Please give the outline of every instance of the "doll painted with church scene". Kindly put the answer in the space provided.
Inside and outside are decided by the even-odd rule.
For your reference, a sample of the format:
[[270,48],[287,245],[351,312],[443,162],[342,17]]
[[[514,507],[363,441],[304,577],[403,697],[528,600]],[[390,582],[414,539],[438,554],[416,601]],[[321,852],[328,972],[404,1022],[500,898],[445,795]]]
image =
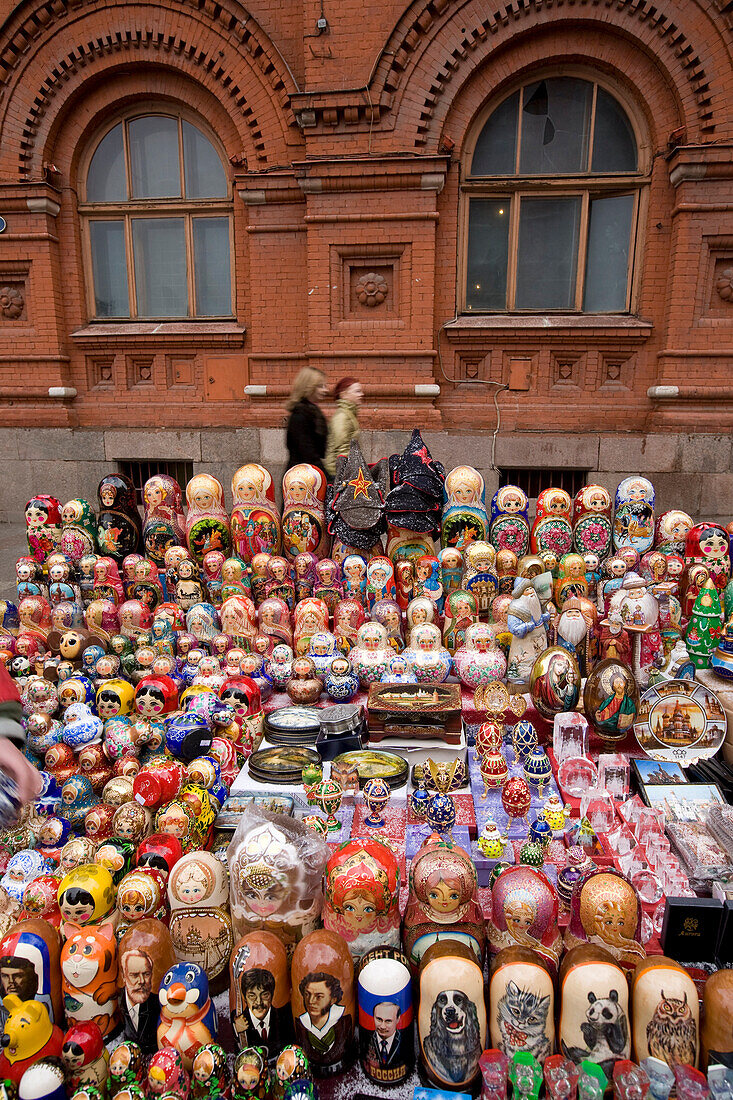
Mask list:
[[558,924],[558,897],[546,874],[537,868],[519,865],[502,872],[492,885],[492,913],[487,929],[490,953],[495,954],[507,947],[517,945],[535,950],[548,966],[552,974],[556,976],[562,945]]
[[485,484],[482,475],[475,469],[469,466],[457,466],[446,476],[444,486],[444,500],[441,530],[441,543],[443,547],[452,546],[463,552],[470,541],[486,539],[488,531],[488,520],[485,504]]
[[527,495],[520,487],[513,485],[506,485],[499,488],[492,498],[489,540],[497,551],[505,548],[513,550],[520,559],[529,552],[530,532],[528,517],[529,501]]
[[234,940],[229,911],[228,880],[225,866],[208,851],[196,851],[185,854],[174,866],[167,881],[168,902],[171,910],[170,925],[171,936],[178,960],[195,963],[203,968],[211,981],[227,970]]
[[462,582],[462,588],[473,594],[476,598],[479,616],[484,619],[488,617],[492,601],[498,590],[498,581],[495,568],[496,552],[491,544],[483,540],[478,540],[473,542],[466,548],[464,556],[465,561]]
[[185,544],[185,521],[183,509],[183,497],[181,488],[177,481],[168,475],[160,474],[147,479],[143,489],[144,516],[143,527],[143,538],[146,555],[159,567],[164,566],[166,550],[172,546]]
[[281,528],[280,517],[275,500],[274,488],[271,475],[264,467],[256,463],[248,463],[239,468],[232,477],[232,492],[233,506],[231,518],[232,541],[236,553],[248,564],[257,553],[279,554],[281,545]]
[[283,478],[283,501],[282,546],[284,555],[292,562],[298,553],[311,552],[319,558],[327,556],[330,539],[326,528],[325,511],[326,477],[321,470],[304,462],[287,470]]
[[597,945],[609,952],[625,970],[631,970],[647,955],[641,940],[641,927],[642,911],[639,896],[635,888],[622,874],[611,869],[600,869],[592,872],[574,885],[570,906],[570,922],[565,935],[566,950],[585,943]]
[[376,837],[348,840],[333,852],[328,862],[324,879],[324,902],[323,917],[324,927],[339,934],[345,941],[356,962],[371,948],[383,945],[398,947],[400,943],[400,922],[398,900],[400,875],[396,858],[387,844]]
[[201,566],[204,554],[211,550],[220,550],[228,555],[231,542],[229,518],[224,507],[224,492],[221,483],[209,474],[200,474],[193,477],[187,484],[186,493],[188,512],[186,519],[186,540],[190,553],[197,563]]

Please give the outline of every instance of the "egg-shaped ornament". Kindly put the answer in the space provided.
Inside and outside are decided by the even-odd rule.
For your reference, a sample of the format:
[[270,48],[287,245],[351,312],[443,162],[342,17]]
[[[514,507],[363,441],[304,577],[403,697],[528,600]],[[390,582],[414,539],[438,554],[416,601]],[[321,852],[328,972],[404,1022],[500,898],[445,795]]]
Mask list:
[[555,714],[571,711],[576,707],[580,694],[581,677],[578,664],[574,656],[561,646],[551,646],[538,656],[533,666],[530,678],[530,694],[535,707],[542,716],[551,721]]
[[606,741],[622,741],[632,727],[639,709],[639,691],[634,675],[628,666],[614,658],[609,658],[594,666],[585,683],[583,697],[585,716],[596,733]]

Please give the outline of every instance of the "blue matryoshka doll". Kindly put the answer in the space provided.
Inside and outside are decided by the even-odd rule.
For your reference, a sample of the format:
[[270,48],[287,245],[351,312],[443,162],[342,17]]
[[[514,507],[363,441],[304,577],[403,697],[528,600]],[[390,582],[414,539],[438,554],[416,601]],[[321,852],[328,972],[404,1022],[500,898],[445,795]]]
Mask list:
[[506,485],[499,488],[492,498],[489,540],[496,550],[510,549],[520,558],[527,554],[529,549],[530,531],[528,516],[529,501],[527,495],[520,487],[513,485]]
[[485,540],[488,530],[488,520],[485,504],[485,486],[484,479],[478,471],[468,466],[458,466],[447,475],[444,485],[444,500],[441,530],[441,543],[442,547],[453,546],[463,551],[470,541]]
[[642,555],[652,548],[654,537],[654,514],[655,492],[652,483],[646,478],[639,476],[632,476],[621,481],[616,490],[613,532],[613,541],[616,552],[629,546]]

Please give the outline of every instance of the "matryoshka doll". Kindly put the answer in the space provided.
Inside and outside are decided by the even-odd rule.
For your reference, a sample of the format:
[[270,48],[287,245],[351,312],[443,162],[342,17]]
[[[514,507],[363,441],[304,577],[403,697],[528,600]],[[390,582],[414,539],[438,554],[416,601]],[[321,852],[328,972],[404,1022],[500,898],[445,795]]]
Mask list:
[[530,1053],[541,1065],[549,1055],[554,1054],[555,1042],[554,982],[552,974],[540,955],[526,947],[514,946],[505,948],[493,959],[489,989],[489,1015],[491,1047],[500,1050],[511,1059],[515,1053]]
[[312,597],[316,581],[315,567],[318,560],[315,555],[309,552],[305,552],[295,556],[293,563],[293,573],[295,588],[295,602]]
[[418,683],[441,683],[447,679],[451,666],[451,654],[442,646],[440,629],[435,623],[425,623],[415,627],[411,630],[409,643],[402,655],[408,666],[414,673]]
[[85,611],[84,618],[87,628],[104,642],[108,643],[113,635],[118,634],[120,629],[118,608],[111,599],[94,599],[88,605]]
[[702,1068],[714,1065],[724,1065],[731,1069],[731,1061],[733,1057],[733,971],[724,968],[707,977],[703,991],[704,1021],[701,1037],[701,1064]]
[[671,1066],[686,1065],[697,1067],[700,1050],[700,1014],[698,993],[694,982],[686,970],[673,959],[657,955],[638,963],[631,982],[634,1057],[638,1063],[649,1057],[659,1059]]
[[366,687],[370,684],[380,682],[388,668],[394,651],[389,643],[385,627],[376,622],[367,622],[359,628],[356,645],[350,650],[349,657],[353,670],[358,677],[362,687]]
[[279,555],[269,555],[266,565],[266,574],[265,593],[266,597],[276,597],[282,599],[287,605],[290,611],[294,609],[295,597],[295,586],[291,574],[291,568],[287,560]]
[[389,946],[373,948],[362,958],[358,970],[358,996],[360,1057],[362,1068],[367,1078],[381,1086],[398,1085],[408,1077],[414,1065],[413,1003],[411,975],[407,958],[401,951]]
[[154,475],[146,481],[143,491],[144,514],[143,537],[146,555],[159,567],[165,566],[165,554],[169,547],[183,545],[185,538],[185,522],[181,487],[176,480],[168,475]]
[[497,593],[498,583],[495,568],[496,553],[492,545],[483,540],[476,540],[467,546],[464,555],[465,562],[462,580],[462,588],[472,594],[476,599],[479,616],[484,619],[488,617],[493,599]]
[[[409,559],[399,559],[395,564],[395,578],[396,600],[402,611],[405,611],[414,594],[414,563]],[[462,563],[462,555],[453,548],[447,548],[451,553],[459,555]],[[444,591],[445,595],[445,580],[443,580]],[[452,584],[453,578],[449,578]],[[443,572],[441,568],[441,577]]]
[[189,803],[178,797],[156,811],[154,822],[155,831],[168,833],[178,839],[185,854],[202,846],[202,839],[199,828],[199,824],[195,811]]
[[621,481],[616,490],[613,532],[613,541],[616,552],[625,547],[631,547],[641,555],[653,547],[654,536],[654,506],[655,494],[653,485],[648,479],[638,476],[632,476]]
[[58,548],[61,535],[61,505],[59,499],[46,495],[32,497],[26,504],[25,511],[27,541],[30,555],[37,562],[44,563],[48,555]]
[[[693,526],[686,536],[685,551],[685,561],[689,578],[692,565],[703,565],[707,570],[710,578],[720,593],[724,590],[730,577],[731,563],[729,548],[729,537],[722,525],[706,522]],[[687,608],[689,601],[686,594],[684,610],[685,616],[689,615]]]
[[530,531],[528,516],[529,501],[527,495],[519,486],[505,485],[498,489],[492,498],[491,511],[491,522],[489,532],[489,540],[496,550],[510,549],[520,558],[529,553]]
[[300,602],[295,608],[295,619],[292,643],[294,651],[298,656],[307,654],[312,636],[316,633],[329,630],[329,614],[327,606],[321,599],[310,598]]
[[266,597],[257,610],[257,615],[259,632],[268,638],[268,655],[270,655],[275,645],[281,643],[292,645],[293,637],[290,622],[290,612],[287,604],[280,597]]
[[[275,1076],[272,1087],[272,1094],[273,1100],[284,1100],[286,1092],[297,1082],[309,1083],[313,1081],[313,1077],[308,1059],[301,1047],[295,1044],[288,1044],[278,1055],[275,1065]],[[241,1100],[235,1094],[233,1100]]]
[[[248,597],[252,597],[252,593],[247,564],[239,557],[234,555],[224,559],[221,565],[220,588],[220,596],[219,603],[223,602],[232,595],[242,595]],[[221,554],[217,551],[212,553]]]
[[159,718],[174,711],[178,704],[178,690],[174,681],[168,676],[147,675],[137,685],[135,693],[135,709],[136,713],[147,719]]
[[165,883],[159,872],[151,868],[137,869],[128,872],[120,881],[117,890],[116,904],[118,916],[117,936],[127,931],[130,926],[140,920],[147,919],[167,920],[167,911],[165,903]]
[[270,1057],[278,1054],[284,1045],[293,1040],[293,1022],[290,1004],[291,998],[290,968],[285,948],[281,941],[272,933],[261,931],[245,935],[234,947],[229,964],[229,997],[231,1022],[239,1048],[255,1045],[264,1047]]
[[647,955],[640,935],[642,915],[641,904],[636,888],[621,874],[611,869],[596,869],[574,885],[570,905],[570,922],[565,935],[565,949],[588,943],[602,947],[612,955],[624,969],[630,970]]
[[563,555],[558,566],[558,575],[554,583],[554,598],[557,608],[561,610],[566,601],[572,598],[582,598],[588,596],[588,583],[586,577],[586,561],[580,554],[571,552]]
[[103,478],[98,487],[100,509],[97,520],[97,542],[100,553],[112,557],[119,563],[129,553],[139,552],[142,542],[142,526],[136,503],[135,489],[129,478],[121,474],[113,474]]
[[367,561],[361,554],[349,554],[344,559],[341,566],[343,580],[342,585],[345,598],[357,601],[360,605],[364,606],[366,602],[367,572]]
[[530,543],[531,552],[539,554],[548,550],[554,552],[558,558],[572,549],[573,533],[570,519],[572,512],[572,502],[568,492],[558,488],[547,488],[540,493],[537,502],[535,519],[531,530]]
[[396,652],[401,652],[404,647],[404,638],[402,632],[402,616],[399,606],[395,600],[384,600],[376,601],[371,610],[371,621],[379,622],[385,627],[390,644]]
[[356,1013],[353,960],[343,939],[336,933],[324,929],[312,932],[299,942],[293,955],[291,971],[292,990],[291,1001],[296,1040],[303,1050],[317,1076],[329,1077],[345,1072],[353,1062],[356,1053],[354,1040]]
[[624,971],[607,951],[597,946],[586,945],[574,948],[565,955],[560,970],[560,1010],[558,1032],[558,1044],[560,1051],[578,1065],[586,1060],[598,1064],[610,1081],[615,1061],[630,1058],[630,1020],[628,983]]
[[92,1020],[97,1023],[104,1038],[110,1035],[118,1025],[118,964],[117,943],[113,932],[102,925],[84,928],[72,933],[64,944],[61,953],[62,988],[67,1022],[69,1026]]
[[152,614],[149,608],[139,600],[129,599],[119,606],[120,633],[135,642],[141,635],[149,630],[152,623]]
[[497,552],[495,561],[497,580],[497,594],[511,596],[514,584],[519,572],[519,560],[517,554],[511,550],[506,548]]
[[109,1085],[110,1095],[114,1098],[122,1089],[128,1089],[132,1086],[141,1086],[145,1078],[145,1071],[141,1047],[136,1041],[126,1039],[115,1048],[110,1057],[109,1064]]
[[532,949],[544,960],[553,976],[557,973],[557,968],[562,948],[562,943],[558,927],[558,900],[556,892],[544,872],[533,867],[522,865],[509,868],[498,877],[492,887],[492,915],[487,927],[490,952],[495,955],[507,947],[518,946]]
[[179,1097],[183,1100],[188,1100],[189,1094],[190,1080],[181,1054],[177,1049],[167,1046],[154,1053],[148,1066],[146,1086],[146,1094],[151,1100],[166,1095],[174,1095]]
[[[419,1001],[417,1026],[421,1070],[437,1089],[472,1092],[480,1074],[479,1059],[487,1043],[487,1020],[482,969],[471,949],[462,942],[449,939],[432,944],[422,957],[419,975]],[[460,1041],[455,1036],[460,1030]]]
[[336,605],[333,616],[333,632],[336,636],[339,647],[343,652],[348,654],[349,650],[356,644],[358,630],[363,624],[365,620],[365,614],[362,604],[355,599],[344,599]]
[[[221,550],[211,550],[204,555],[202,565],[202,574],[208,599],[215,607],[220,607],[222,602],[222,589],[223,585],[222,574],[223,565],[228,560]],[[240,585],[239,590],[244,594],[244,586]]]
[[445,547],[452,546],[464,551],[469,542],[476,540],[486,540],[488,532],[488,520],[485,504],[485,485],[483,477],[477,470],[469,466],[457,466],[446,476],[444,486],[444,499],[441,530],[441,545]]
[[[438,557],[440,565],[444,602],[451,592],[462,587],[462,579],[464,562],[462,552],[457,547],[449,546],[439,550]],[[416,594],[413,591],[403,593],[407,598],[402,610],[404,610],[412,596]]]
[[309,464],[299,464],[287,470],[283,478],[283,502],[282,543],[283,553],[292,562],[298,553],[311,552],[319,559],[327,556],[330,540],[327,532],[325,514],[326,477],[321,470]]
[[431,554],[425,554],[413,559],[414,574],[413,591],[413,596],[425,596],[431,599],[438,608],[442,608],[443,592],[440,564],[438,558]]
[[36,1000],[45,1005],[53,1023],[63,1026],[64,1016],[60,964],[61,938],[58,930],[45,920],[33,917],[14,923],[0,941],[0,967],[4,972],[2,980],[3,993],[14,993],[24,1000]]
[[97,549],[96,536],[96,517],[90,503],[84,499],[76,498],[63,505],[61,512],[62,526],[59,549],[71,559],[77,565],[83,556],[95,554]]
[[376,602],[384,599],[395,600],[396,592],[394,577],[394,568],[390,558],[380,555],[371,558],[367,565],[367,576],[366,597],[367,605],[370,610]]
[[346,942],[356,963],[370,949],[381,945],[400,947],[400,920],[398,902],[400,880],[398,862],[386,843],[376,837],[352,839],[340,845],[330,857],[325,872],[323,920],[324,927],[339,934]]
[[67,1087],[71,1090],[88,1087],[106,1089],[108,1075],[109,1055],[105,1047],[100,1030],[92,1020],[71,1028],[65,1033],[62,1050],[62,1058],[65,1070]]
[[187,544],[193,558],[200,566],[204,555],[211,550],[220,550],[228,555],[230,547],[230,528],[229,519],[224,506],[224,492],[221,483],[209,474],[200,474],[193,477],[187,484],[186,493],[188,512],[186,519],[186,536]]
[[469,854],[451,840],[434,833],[423,842],[411,863],[409,879],[410,892],[403,922],[403,946],[413,968],[417,968],[424,953],[435,942],[450,936],[469,946],[480,965],[483,958],[485,943],[484,919],[477,899],[477,872]]
[[229,893],[226,867],[208,851],[198,851],[185,854],[176,862],[168,879],[167,892],[171,912],[170,931],[178,960],[195,963],[205,970],[211,983],[226,973],[234,940],[229,912]]
[[131,598],[139,599],[153,612],[164,599],[163,588],[159,577],[157,564],[146,558],[142,558],[135,566],[135,581],[130,590]]
[[662,512],[657,518],[655,528],[654,549],[658,550],[667,555],[671,554],[684,555],[687,535],[694,525],[692,518],[684,511],[677,509]]
[[574,499],[572,523],[573,531],[573,547],[581,556],[588,552],[596,553],[601,560],[605,559],[612,550],[612,502],[608,490],[601,486],[593,484],[584,486],[579,490]]
[[257,553],[279,554],[281,545],[280,516],[276,505],[272,477],[264,467],[255,463],[248,463],[239,468],[233,476],[231,485],[233,504],[231,519],[232,542],[235,551],[246,563],[250,563]]
[[218,1043],[210,1043],[202,1046],[194,1057],[191,1072],[192,1081],[191,1100],[216,1100],[227,1095],[228,1091],[229,1079],[227,1057],[223,1048]]
[[336,605],[344,596],[344,591],[341,582],[341,568],[336,562],[329,558],[323,558],[315,565],[316,581],[313,594],[315,598],[321,599],[328,607],[329,613],[333,614]]
[[257,615],[253,601],[248,595],[232,595],[224,600],[219,610],[219,618],[222,631],[229,636],[232,645],[248,650],[252,648],[257,631],[256,621]]
[[91,863],[74,868],[64,876],[58,886],[57,900],[63,922],[61,930],[66,939],[74,929],[92,926],[105,928],[112,932],[118,923],[114,913],[115,897],[115,888],[111,874],[105,867]]
[[268,1060],[267,1049],[261,1045],[244,1047],[237,1055],[234,1062],[231,1095],[232,1100],[267,1100],[271,1093],[271,1081]]
[[52,626],[51,613],[51,606],[47,599],[40,595],[26,596],[20,600],[18,606],[19,626],[16,646],[20,643],[22,637],[26,636],[44,643],[45,650],[48,633]]

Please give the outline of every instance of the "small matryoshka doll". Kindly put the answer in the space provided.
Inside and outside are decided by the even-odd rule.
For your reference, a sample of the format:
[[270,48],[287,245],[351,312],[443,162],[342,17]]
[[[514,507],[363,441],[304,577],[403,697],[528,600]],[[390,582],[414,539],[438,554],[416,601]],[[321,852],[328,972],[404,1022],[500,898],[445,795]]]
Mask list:
[[88,926],[70,934],[61,951],[62,990],[68,1026],[93,1020],[99,1027],[105,1038],[114,1031],[118,1022],[118,957],[116,940],[113,932],[104,926]]
[[443,591],[440,564],[438,558],[433,555],[424,554],[414,559],[413,564],[414,568],[413,591],[413,596],[425,596],[429,598],[440,608],[442,607]]
[[135,580],[130,590],[131,598],[139,599],[154,612],[158,605],[164,601],[164,594],[158,571],[157,564],[146,558],[142,558],[135,566]]
[[154,822],[155,831],[169,833],[178,839],[184,853],[195,849],[201,846],[202,840],[195,811],[189,803],[178,797],[156,811]]
[[517,554],[508,548],[504,548],[496,553],[497,593],[501,595],[511,595],[515,581],[519,572],[519,560]]
[[366,600],[367,572],[367,562],[365,557],[360,554],[349,554],[344,559],[341,565],[343,590],[345,598],[356,600],[364,607]]
[[492,961],[489,991],[489,1015],[491,1047],[500,1050],[511,1059],[518,1052],[532,1054],[541,1065],[546,1057],[554,1053],[555,1041],[554,983],[552,974],[540,955],[526,947],[515,946],[504,948]]
[[299,464],[287,470],[283,478],[283,501],[282,546],[285,556],[292,562],[298,553],[313,552],[319,559],[327,555],[330,541],[326,527],[325,510],[326,479],[324,473],[316,467],[309,464]]
[[445,604],[443,635],[443,643],[448,650],[452,654],[465,643],[467,628],[473,623],[478,622],[479,613],[476,596],[467,590],[457,589],[450,593]]
[[[301,1047],[295,1044],[288,1044],[278,1055],[275,1065],[275,1075],[272,1087],[272,1094],[273,1100],[284,1100],[287,1091],[297,1082],[305,1082],[312,1083],[313,1077],[308,1059]],[[236,1096],[233,1100],[240,1100]]]
[[644,477],[632,476],[621,481],[617,488],[615,499],[615,512],[613,530],[613,542],[616,552],[625,547],[631,547],[641,554],[652,548],[654,537],[654,507],[655,493],[652,483]]
[[135,712],[147,719],[161,718],[165,714],[170,713],[176,709],[178,704],[178,690],[175,682],[170,677],[150,674],[146,676],[138,683],[135,693]]
[[257,610],[257,615],[259,632],[268,637],[268,656],[272,651],[275,645],[281,643],[292,645],[293,637],[290,622],[290,613],[287,603],[279,597],[268,597],[262,602]]
[[192,1085],[191,1094],[192,1100],[217,1100],[228,1093],[229,1078],[226,1052],[220,1045],[215,1043],[209,1043],[201,1047],[193,1060],[191,1076]]
[[20,647],[21,639],[26,636],[46,644],[48,633],[52,626],[51,613],[51,605],[45,597],[40,595],[32,595],[20,599],[18,606],[19,627],[16,646]]
[[136,846],[150,833],[151,814],[147,808],[136,801],[131,801],[125,803],[116,810],[113,822],[113,835],[129,842]]
[[394,600],[396,595],[393,564],[389,558],[381,555],[371,558],[367,565],[367,582],[366,595],[367,605],[370,610],[377,601],[385,599]]
[[142,540],[142,526],[136,502],[135,489],[129,478],[121,474],[112,474],[103,478],[98,487],[100,509],[97,521],[97,542],[100,553],[112,557],[119,563],[128,553],[140,552]]
[[647,955],[640,934],[642,916],[641,903],[636,889],[622,874],[611,869],[598,869],[574,884],[570,905],[570,922],[565,935],[566,949],[585,943],[597,945],[609,951],[624,969],[631,969]]
[[583,555],[588,552],[596,553],[601,560],[605,559],[612,550],[612,503],[609,491],[600,485],[592,484],[582,487],[575,496],[573,504],[573,547],[577,553]]
[[61,512],[62,526],[61,536],[59,542],[59,549],[65,554],[76,564],[85,555],[94,554],[97,548],[96,539],[96,517],[90,503],[84,499],[76,498],[63,505]]
[[365,612],[361,603],[355,599],[343,599],[335,606],[333,617],[333,632],[336,637],[339,648],[346,654],[355,645],[358,631],[365,621]]
[[367,1078],[382,1086],[401,1084],[409,1075],[414,1063],[413,1006],[411,974],[407,958],[401,951],[389,946],[373,948],[362,958],[358,970],[358,994],[360,1057],[362,1068]]
[[[464,562],[461,550],[454,546],[449,546],[443,548],[438,554],[441,572],[441,579],[444,600],[446,600],[451,592],[461,587]],[[406,602],[416,593],[411,592]],[[403,610],[407,606],[405,602]]]
[[613,957],[601,947],[586,945],[573,948],[564,956],[560,971],[560,1010],[558,1030],[558,1045],[563,1054],[577,1064],[587,1060],[600,1065],[609,1080],[612,1076],[614,1064],[617,1060],[630,1058],[630,1021],[628,984],[625,973]]
[[336,605],[344,596],[344,591],[341,581],[341,568],[336,562],[329,558],[323,558],[315,565],[316,581],[313,594],[315,598],[321,599],[327,605],[330,614],[333,614]]
[[355,1056],[354,1029],[356,1014],[353,959],[343,939],[336,933],[324,929],[315,931],[304,937],[297,946],[293,955],[291,971],[292,990],[291,1001],[296,1040],[305,1053],[315,1073],[320,1076],[331,1076],[347,1071]]
[[94,599],[88,605],[84,614],[85,623],[88,629],[106,644],[110,641],[112,636],[119,633],[120,626],[119,621],[119,613],[116,605],[113,600],[105,599]]
[[477,899],[477,874],[474,864],[467,852],[452,841],[434,833],[424,841],[413,860],[410,869],[410,891],[403,924],[403,946],[413,968],[417,967],[426,949],[438,940],[454,933],[470,946],[477,960],[482,961],[485,943],[484,921]]
[[673,959],[657,955],[638,963],[631,982],[634,1057],[638,1063],[648,1057],[656,1058],[673,1067],[677,1065],[697,1066],[700,1052],[700,1022],[699,999],[695,984],[686,970]]
[[119,921],[117,928],[119,934],[126,931],[132,924],[143,919],[167,920],[167,912],[165,901],[165,884],[159,872],[149,868],[131,870],[119,881],[116,904]]
[[64,1036],[62,1052],[67,1088],[73,1090],[90,1087],[106,1091],[108,1074],[109,1056],[104,1044],[101,1032],[94,1021],[88,1021],[70,1028]]
[[[411,559],[400,558],[395,564],[395,578],[396,600],[401,610],[405,611],[414,595],[414,581],[415,575],[414,564]],[[447,548],[451,554],[459,554],[462,565],[462,555],[453,548]],[[445,596],[445,583],[443,579],[444,594]],[[444,570],[441,569],[441,577]]]
[[520,946],[537,951],[555,976],[562,946],[558,925],[558,898],[552,884],[543,872],[531,866],[515,866],[502,873],[492,885],[492,915],[487,927],[490,953],[497,954],[506,947]]
[[[422,957],[419,975],[418,1038],[421,1070],[437,1088],[471,1092],[480,1075],[479,1059],[487,1043],[487,1021],[482,967],[469,947],[462,942],[448,939],[431,945]],[[456,1042],[456,1035],[460,1030],[460,1041]]]
[[674,509],[662,513],[657,517],[655,528],[654,549],[659,550],[666,555],[671,554],[684,555],[687,535],[694,525],[692,518],[685,511]]
[[134,1085],[141,1086],[145,1078],[143,1055],[140,1045],[136,1041],[126,1040],[118,1045],[111,1054],[109,1064],[109,1090],[112,1097],[116,1096],[119,1091]]
[[113,932],[117,922],[113,910],[115,902],[115,889],[111,873],[104,867],[95,863],[80,866],[68,872],[62,879],[58,887],[57,899],[63,922],[62,933],[67,939],[73,930],[89,926],[104,927]]
[[540,554],[548,550],[556,554],[558,558],[572,549],[573,537],[570,519],[572,512],[572,502],[568,492],[558,488],[547,488],[540,493],[537,502],[535,520],[531,529],[530,544],[531,553]]
[[126,554],[122,561],[121,566],[122,573],[121,577],[124,588],[125,598],[130,598],[132,586],[135,581],[135,572],[138,562],[142,560],[143,556],[137,552]]
[[135,599],[130,599],[123,602],[119,608],[120,631],[122,635],[135,641],[143,634],[148,631],[152,623],[152,612],[142,601]]
[[254,556],[259,553],[279,554],[281,543],[280,516],[276,505],[272,477],[264,467],[255,463],[248,463],[239,468],[233,476],[231,485],[233,504],[231,520],[232,540],[235,552],[247,563],[251,563]]
[[169,547],[183,544],[185,537],[185,522],[181,487],[175,479],[167,475],[154,475],[146,481],[143,491],[144,514],[143,537],[146,555],[158,566],[165,566],[165,554]]
[[224,600],[219,610],[219,618],[222,631],[229,636],[232,645],[248,650],[252,648],[257,632],[255,605],[250,597],[245,595],[231,595]]
[[148,1067],[146,1086],[146,1095],[153,1100],[166,1094],[175,1094],[183,1100],[188,1100],[190,1081],[181,1053],[177,1049],[167,1046],[154,1053]]
[[287,605],[290,611],[294,609],[295,599],[295,585],[291,575],[291,567],[287,560],[279,555],[270,555],[267,561],[265,591],[266,597],[276,597],[282,599]]
[[271,1088],[267,1049],[262,1045],[248,1046],[237,1054],[234,1064],[231,1091],[232,1100],[266,1100],[270,1095]]
[[729,548],[729,536],[723,527],[718,524],[706,522],[693,526],[686,536],[685,551],[685,561],[689,577],[692,565],[703,565],[707,570],[710,578],[719,592],[724,590],[730,577],[731,563]]
[[380,945],[399,947],[400,943],[400,925],[398,901],[399,885],[399,869],[395,856],[386,843],[376,837],[354,839],[341,844],[334,852],[327,865],[324,881],[325,898],[323,916],[324,927],[343,936],[356,963],[368,951]]
[[26,503],[25,512],[27,541],[30,555],[36,562],[44,563],[47,556],[58,548],[61,535],[61,505],[58,499],[47,495],[40,495],[32,498]]
[[293,573],[295,588],[295,603],[312,596],[316,581],[315,567],[318,560],[315,555],[309,552],[305,552],[295,556],[293,563]]
[[469,466],[457,466],[446,476],[444,486],[444,500],[441,530],[441,543],[443,547],[451,546],[463,551],[470,541],[486,539],[488,532],[488,520],[485,504],[485,485],[483,477],[477,470]]
[[496,550],[505,549],[513,550],[520,559],[529,552],[530,532],[528,517],[529,502],[526,493],[516,485],[505,485],[498,489],[492,498],[489,540]]
[[381,623],[367,622],[358,629],[356,645],[350,650],[349,657],[353,670],[358,677],[362,687],[367,687],[370,683],[379,683],[390,666],[391,658],[394,652],[388,641],[386,629]]
[[[239,556],[231,556],[224,559],[221,565],[220,576],[221,587],[219,604],[232,595],[240,595],[251,597],[252,593],[247,564]],[[221,554],[220,550],[212,553]]]
[[588,596],[588,583],[586,579],[586,561],[579,553],[570,552],[563,555],[558,565],[558,575],[554,583],[554,598],[557,608],[561,610],[566,601],[571,598],[580,598]]
[[498,590],[498,582],[495,569],[496,552],[493,546],[484,540],[474,540],[464,551],[464,570],[462,580],[462,588],[475,596],[477,603],[479,616],[486,619],[489,613],[492,601]]
[[269,1056],[274,1056],[293,1038],[290,969],[284,944],[272,933],[261,931],[245,935],[234,947],[229,964],[229,995],[231,1019],[238,1047],[261,1046],[265,1048]]
[[168,879],[167,890],[171,914],[170,925],[171,935],[178,960],[196,963],[204,969],[212,982],[227,970],[233,942],[233,934],[229,911],[229,890],[226,867],[208,851],[196,851],[184,855],[177,861]]
[[224,506],[224,494],[222,485],[217,479],[208,474],[200,474],[193,477],[187,484],[186,493],[188,512],[186,519],[186,536],[187,544],[193,558],[200,565],[203,559],[204,554],[211,550],[220,550],[228,555],[230,547],[230,530],[229,519]]

